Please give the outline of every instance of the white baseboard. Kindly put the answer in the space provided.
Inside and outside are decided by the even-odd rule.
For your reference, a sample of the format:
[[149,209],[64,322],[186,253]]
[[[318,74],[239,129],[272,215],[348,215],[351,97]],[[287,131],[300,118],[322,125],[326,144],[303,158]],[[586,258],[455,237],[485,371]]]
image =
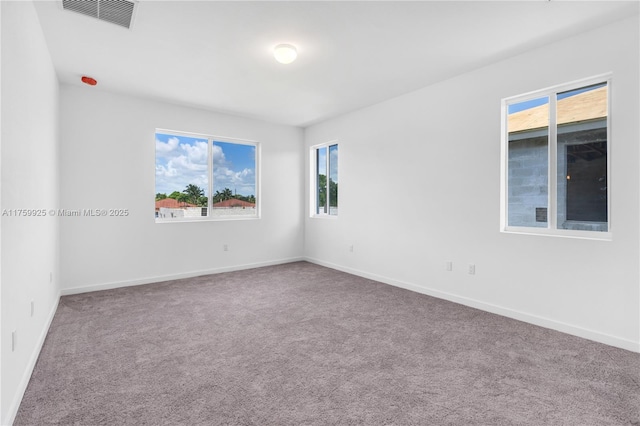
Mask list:
[[640,342],[635,341],[611,335],[577,326],[500,306],[422,286],[413,284],[339,265],[313,258],[305,257],[306,261],[337,270],[362,277],[427,295],[457,303],[485,311],[565,333],[634,352],[640,353]]
[[7,411],[7,418],[2,421],[2,425],[12,425],[14,421],[33,372],[47,335],[56,312],[59,304],[61,294],[59,292],[57,296],[57,300],[49,313],[46,323],[41,332],[36,343],[36,345],[29,359],[28,363],[13,399]]
[[292,258],[280,259],[262,262],[229,266],[204,270],[193,271],[175,274],[147,277],[140,279],[113,282],[97,284],[80,287],[62,289],[61,293],[63,296],[125,287],[141,285],[174,280],[194,277],[219,273],[236,271],[274,265],[290,263],[305,260],[301,256]]

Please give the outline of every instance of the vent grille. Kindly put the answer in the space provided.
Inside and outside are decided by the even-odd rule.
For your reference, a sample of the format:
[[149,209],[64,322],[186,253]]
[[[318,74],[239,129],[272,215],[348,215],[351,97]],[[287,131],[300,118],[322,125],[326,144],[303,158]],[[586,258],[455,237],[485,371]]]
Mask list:
[[108,22],[127,28],[131,27],[135,3],[131,1],[123,0],[62,0],[62,5],[65,10],[69,10],[99,19]]

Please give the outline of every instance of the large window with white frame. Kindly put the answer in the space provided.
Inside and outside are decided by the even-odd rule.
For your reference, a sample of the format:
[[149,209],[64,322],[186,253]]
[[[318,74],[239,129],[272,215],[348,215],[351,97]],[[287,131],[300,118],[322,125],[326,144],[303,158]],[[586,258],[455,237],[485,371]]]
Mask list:
[[313,146],[310,153],[312,174],[311,179],[312,184],[311,193],[311,206],[312,216],[319,217],[319,216],[334,217],[338,215],[338,143],[334,141],[329,143]]
[[189,221],[216,219],[242,219],[259,217],[258,200],[258,186],[259,143],[252,141],[157,129],[155,135],[156,158],[155,167],[155,214],[156,222]]
[[558,86],[503,100],[501,226],[503,231],[608,239],[611,235],[610,158],[611,145],[610,134],[610,74]]

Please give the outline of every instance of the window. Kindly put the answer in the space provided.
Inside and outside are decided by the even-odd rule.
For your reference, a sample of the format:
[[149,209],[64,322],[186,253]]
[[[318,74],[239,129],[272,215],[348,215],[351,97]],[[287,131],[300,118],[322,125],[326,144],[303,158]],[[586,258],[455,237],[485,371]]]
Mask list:
[[258,218],[258,184],[257,180],[258,152],[259,145],[255,142],[237,140],[163,130],[157,129],[155,136],[156,151],[155,208],[155,217],[157,222],[214,219]]
[[609,101],[609,77],[600,77],[503,100],[503,143],[502,230],[509,231],[601,238],[606,238],[610,230],[610,200],[608,183],[610,174]]
[[330,143],[311,147],[312,179],[312,216],[338,216],[338,144],[334,142]]

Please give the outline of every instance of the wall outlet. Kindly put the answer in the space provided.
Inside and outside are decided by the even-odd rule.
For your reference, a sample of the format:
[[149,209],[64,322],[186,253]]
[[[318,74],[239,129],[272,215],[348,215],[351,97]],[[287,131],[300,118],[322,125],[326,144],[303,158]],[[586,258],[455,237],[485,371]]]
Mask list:
[[452,269],[453,265],[451,261],[447,261],[445,264],[445,270],[448,271],[452,271]]
[[30,303],[30,316],[33,317],[34,315],[35,308],[33,299]]
[[469,264],[468,268],[468,272],[470,275],[474,275],[476,270],[475,265],[476,264]]
[[50,272],[50,283],[54,282],[53,281],[53,272]]
[[355,246],[351,245],[349,247],[349,252],[354,252],[354,247]]
[[223,251],[229,251],[229,249],[228,244],[224,244],[223,247]]
[[11,341],[11,348],[12,352],[14,352],[17,346],[17,332],[15,329],[13,332],[12,330]]

